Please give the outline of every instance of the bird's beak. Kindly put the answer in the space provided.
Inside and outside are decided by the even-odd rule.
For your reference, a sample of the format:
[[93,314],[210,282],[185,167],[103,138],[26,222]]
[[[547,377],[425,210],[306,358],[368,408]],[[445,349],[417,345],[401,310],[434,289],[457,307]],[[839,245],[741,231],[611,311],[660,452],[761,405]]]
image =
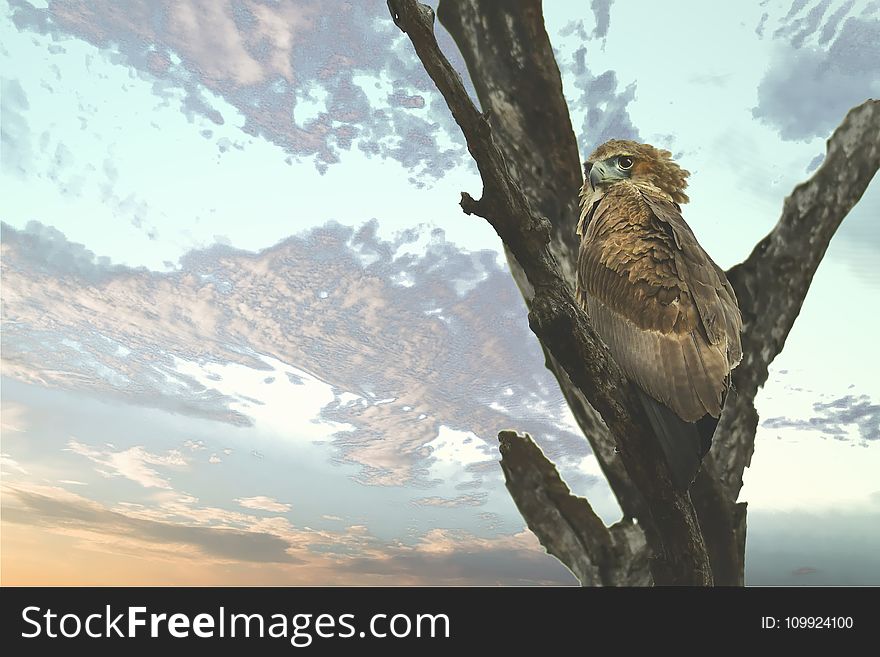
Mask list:
[[594,191],[598,186],[598,185],[614,177],[611,171],[607,167],[604,162],[599,161],[593,165],[590,171],[589,178],[591,186]]

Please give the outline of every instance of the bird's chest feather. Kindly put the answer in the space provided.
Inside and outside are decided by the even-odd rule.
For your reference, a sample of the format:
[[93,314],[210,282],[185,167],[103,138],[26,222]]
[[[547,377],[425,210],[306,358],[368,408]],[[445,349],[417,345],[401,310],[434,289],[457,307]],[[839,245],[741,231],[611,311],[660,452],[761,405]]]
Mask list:
[[589,249],[594,251],[602,265],[616,272],[629,274],[630,280],[642,279],[657,283],[675,274],[675,238],[653,215],[647,205],[637,199],[624,199],[629,202],[611,205],[607,209],[602,206],[612,199],[604,199],[599,204],[585,236],[585,241]]

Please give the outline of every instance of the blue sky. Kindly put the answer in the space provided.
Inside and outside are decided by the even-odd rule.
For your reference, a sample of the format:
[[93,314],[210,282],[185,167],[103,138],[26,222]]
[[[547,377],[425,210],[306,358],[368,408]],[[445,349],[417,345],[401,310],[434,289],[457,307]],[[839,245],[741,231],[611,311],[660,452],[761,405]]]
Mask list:
[[[565,570],[541,552],[504,490],[493,437],[501,428],[528,430],[607,521],[615,520],[617,508],[543,363],[491,227],[457,208],[460,191],[479,193],[481,185],[456,126],[381,2],[341,3],[330,13],[314,2],[129,3],[126,13],[103,3],[0,3],[2,100],[3,380],[4,582],[209,583],[436,582],[571,583]],[[685,216],[712,257],[726,268],[742,260],[778,218],[785,195],[820,163],[826,139],[850,107],[880,93],[880,11],[876,2],[616,3],[548,2],[545,11],[582,155],[607,137],[635,138],[668,148],[692,174]],[[798,320],[757,401],[762,423],[742,497],[750,502],[749,565],[753,583],[877,583],[878,533],[867,529],[880,508],[875,472],[880,464],[880,392],[872,376],[874,308],[863,300],[877,296],[880,194],[875,180],[834,238]],[[78,567],[39,565],[63,550]],[[451,39],[440,30],[440,43],[466,76]]]

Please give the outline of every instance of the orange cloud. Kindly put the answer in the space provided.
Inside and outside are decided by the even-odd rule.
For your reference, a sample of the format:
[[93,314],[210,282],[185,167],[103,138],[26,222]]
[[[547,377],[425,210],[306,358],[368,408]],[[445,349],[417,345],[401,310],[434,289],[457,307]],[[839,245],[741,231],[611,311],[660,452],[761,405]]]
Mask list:
[[[494,584],[515,582],[529,584],[574,583],[561,566],[543,552],[533,535],[526,531],[508,536],[482,538],[463,532],[435,529],[411,545],[380,541],[363,526],[352,526],[332,532],[293,527],[285,518],[259,518],[218,509],[200,508],[195,499],[180,495],[176,502],[153,509],[132,507],[112,509],[60,488],[32,485],[3,487],[2,578],[5,585],[111,585],[352,584]],[[157,519],[189,512],[189,523]]]

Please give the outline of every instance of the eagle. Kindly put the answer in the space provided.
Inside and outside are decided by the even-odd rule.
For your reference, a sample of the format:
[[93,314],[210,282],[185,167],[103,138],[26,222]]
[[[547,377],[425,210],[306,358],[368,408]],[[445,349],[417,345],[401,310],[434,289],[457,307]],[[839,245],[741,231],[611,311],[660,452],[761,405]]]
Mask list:
[[581,190],[576,294],[591,323],[628,379],[635,385],[640,400],[666,457],[674,486],[686,490],[693,481],[708,450],[731,384],[731,372],[742,359],[741,335],[742,319],[734,290],[722,271],[704,250],[682,216],[681,205],[689,200],[684,192],[690,174],[673,161],[671,152],[628,140],[611,140],[598,147],[585,162],[585,180]]

